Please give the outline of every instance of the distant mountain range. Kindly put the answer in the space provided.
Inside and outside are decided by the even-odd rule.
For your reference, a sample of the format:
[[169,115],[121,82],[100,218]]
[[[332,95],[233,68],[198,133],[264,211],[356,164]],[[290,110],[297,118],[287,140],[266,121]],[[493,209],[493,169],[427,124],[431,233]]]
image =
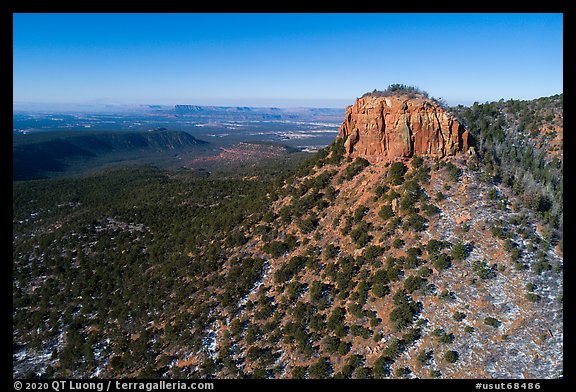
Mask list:
[[291,108],[267,107],[230,106],[219,106],[184,104],[170,105],[130,105],[108,104],[65,104],[13,103],[13,112],[41,112],[64,113],[134,113],[175,114],[179,116],[188,116],[211,117],[254,120],[313,120],[326,121],[330,120],[340,122],[346,108],[289,107]]
[[223,119],[228,118],[236,120],[304,120],[308,121],[312,120],[323,121],[339,121],[344,113],[344,109],[326,108],[309,108],[305,107],[299,108],[257,107],[208,106],[189,105],[175,105],[174,110],[177,116],[192,116]]

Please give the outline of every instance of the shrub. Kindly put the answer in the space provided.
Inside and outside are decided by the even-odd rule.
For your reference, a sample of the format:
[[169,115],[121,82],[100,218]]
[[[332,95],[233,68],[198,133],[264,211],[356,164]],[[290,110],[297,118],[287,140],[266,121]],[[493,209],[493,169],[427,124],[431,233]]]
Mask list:
[[404,241],[400,238],[395,238],[392,244],[392,245],[395,249],[399,249],[403,247],[404,245]]
[[379,269],[380,270],[375,271],[373,275],[370,280],[372,284],[376,285],[377,284],[386,284],[390,281],[389,280],[387,273],[387,269],[383,268]]
[[460,240],[457,240],[455,244],[453,244],[451,251],[451,255],[454,260],[460,261],[464,260],[468,255],[467,248],[465,244]]
[[490,267],[488,265],[485,261],[476,260],[473,264],[473,269],[482,280],[486,280],[495,277],[496,275],[495,271]]
[[396,377],[400,377],[398,378],[404,377],[411,373],[410,369],[406,367],[400,367],[396,369],[395,373]]
[[358,368],[357,368],[353,375],[353,378],[356,379],[368,379],[372,378],[371,375],[371,369],[367,367],[363,366],[362,366]]
[[433,273],[432,269],[431,269],[427,267],[423,267],[418,270],[418,275],[424,278],[429,276]]
[[423,212],[429,217],[440,213],[442,211],[438,207],[432,204],[424,204],[422,207]]
[[339,338],[331,336],[328,336],[324,338],[323,343],[325,350],[330,353],[335,353],[338,349],[339,346],[341,342]]
[[330,376],[331,369],[331,365],[328,358],[320,358],[317,362],[313,364],[309,367],[308,371],[310,378],[317,379],[324,379]]
[[450,290],[444,290],[439,294],[439,298],[444,300],[455,299],[455,295],[454,293],[449,291]]
[[424,161],[422,157],[415,155],[413,155],[412,160],[412,164],[413,168],[417,169],[421,167]]
[[519,260],[520,259],[522,255],[522,251],[518,248],[515,248],[510,252],[511,260],[515,262]]
[[354,222],[358,223],[358,221],[359,223],[369,210],[366,206],[362,205],[360,205],[355,211],[353,216]]
[[282,255],[289,250],[288,246],[284,243],[279,241],[273,241],[263,246],[263,250],[268,253],[273,257],[278,257]]
[[357,248],[361,248],[367,245],[371,241],[373,237],[370,235],[368,233],[372,225],[365,222],[361,222],[356,228],[351,231],[350,236],[353,241],[356,245]]
[[409,229],[411,229],[417,232],[419,232],[425,230],[427,221],[425,218],[420,215],[416,213],[411,213],[408,217],[405,223],[405,227]]
[[542,272],[551,270],[551,266],[545,259],[541,259],[537,261],[537,262],[533,264],[532,268],[535,274],[541,274]]
[[500,326],[501,322],[497,319],[493,317],[486,317],[484,320],[484,324],[497,328]]
[[455,182],[459,181],[460,177],[462,173],[461,169],[460,169],[452,163],[448,162],[446,165],[450,178]]
[[453,317],[452,317],[455,321],[459,322],[466,318],[466,314],[462,313],[463,312],[456,311],[453,315]]
[[339,254],[340,250],[339,246],[336,246],[330,243],[326,247],[324,253],[325,258],[329,260],[332,259],[333,259]]
[[371,335],[372,332],[367,328],[364,327],[360,325],[352,325],[351,330],[352,335],[358,337],[356,336],[360,336],[364,338],[364,339],[368,339]]
[[442,253],[436,257],[435,258],[433,262],[434,267],[438,270],[444,270],[450,267],[451,265],[451,260],[450,256],[444,253]]
[[528,292],[530,293],[526,293],[526,299],[531,302],[536,302],[540,300],[541,298],[541,296],[534,293]]
[[422,284],[426,281],[425,280],[418,276],[410,276],[404,280],[404,287],[408,293],[411,293],[421,288]]
[[351,343],[344,342],[340,342],[339,346],[338,347],[338,351],[339,355],[343,356],[347,354],[350,350],[351,345],[349,344]]
[[363,364],[364,361],[362,356],[357,354],[354,354],[350,356],[348,360],[348,365],[353,369],[355,369]]
[[318,218],[314,216],[310,216],[309,218],[303,219],[297,221],[297,227],[300,229],[303,234],[308,234],[312,232],[317,228],[319,223],[319,219]]
[[346,138],[338,138],[328,147],[330,152],[330,158],[326,158],[326,163],[331,164],[338,164],[342,159],[346,151],[344,145]]
[[393,301],[396,306],[390,313],[390,318],[396,330],[401,330],[409,326],[413,323],[415,318],[419,311],[419,306],[411,298],[401,291],[399,291],[393,296]]
[[459,356],[457,352],[455,351],[449,350],[451,351],[447,351],[444,355],[444,360],[448,362],[449,363],[454,363],[458,360]]
[[408,347],[419,339],[421,338],[421,329],[419,328],[412,328],[401,337],[405,341],[405,345]]
[[390,289],[387,285],[379,283],[377,283],[372,287],[372,291],[375,296],[379,298],[381,298],[390,293]]
[[442,329],[438,328],[432,333],[436,336],[439,343],[448,344],[452,343],[454,340],[454,334],[452,333],[447,333]]
[[302,366],[294,366],[296,367],[292,368],[292,372],[291,374],[293,379],[304,379],[306,374],[307,368],[308,367]]
[[390,165],[390,169],[389,173],[392,183],[396,185],[402,184],[404,181],[404,176],[408,170],[406,166],[401,162],[395,162]]
[[383,254],[384,253],[384,249],[382,247],[374,245],[369,245],[366,249],[364,253],[364,256],[367,261],[372,261]]
[[429,255],[433,255],[439,253],[442,249],[446,247],[446,243],[443,241],[436,240],[434,239],[430,239],[426,246],[426,249]]
[[395,359],[400,353],[404,348],[404,345],[402,341],[398,339],[393,339],[383,351],[383,356],[390,359],[393,362]]
[[395,215],[390,205],[386,204],[384,205],[383,205],[378,214],[380,218],[381,218],[386,221],[387,220]]
[[277,283],[283,283],[289,280],[302,269],[305,265],[309,257],[301,256],[293,256],[289,262],[283,265],[276,271],[274,276]]
[[374,362],[373,367],[373,372],[374,378],[380,379],[386,377],[390,376],[390,364],[394,362],[391,358],[384,355],[382,355]]
[[369,162],[365,159],[360,157],[357,157],[354,162],[347,166],[343,174],[343,178],[348,181],[361,172],[362,172],[365,167],[369,166]]
[[465,332],[470,334],[474,332],[475,330],[472,326],[466,325],[464,329]]
[[375,195],[377,199],[378,199],[384,195],[390,188],[386,185],[380,185],[375,188]]
[[387,269],[387,276],[389,280],[390,281],[394,281],[398,280],[403,272],[401,268],[398,266],[393,266]]
[[422,366],[423,366],[427,365],[430,361],[432,357],[432,351],[426,352],[426,350],[421,350],[417,357],[417,359],[418,363]]

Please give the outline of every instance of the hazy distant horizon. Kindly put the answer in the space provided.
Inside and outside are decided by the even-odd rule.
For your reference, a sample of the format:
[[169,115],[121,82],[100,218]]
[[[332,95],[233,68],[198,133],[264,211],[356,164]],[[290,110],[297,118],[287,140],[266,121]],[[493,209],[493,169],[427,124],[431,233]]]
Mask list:
[[348,105],[353,104],[353,100],[337,99],[328,100],[294,99],[284,99],[257,100],[249,99],[245,100],[237,99],[209,99],[205,100],[199,99],[188,99],[190,100],[153,102],[117,102],[113,101],[83,102],[13,102],[13,109],[20,108],[36,107],[42,110],[54,107],[87,108],[94,107],[127,108],[134,107],[134,108],[151,106],[172,107],[176,105],[190,105],[203,106],[226,107],[242,107],[265,108],[275,107],[284,109],[299,108],[320,108],[335,109],[344,108]]
[[[13,110],[17,111],[38,110],[42,111],[55,110],[63,110],[78,111],[94,109],[95,110],[102,110],[106,109],[113,110],[126,110],[142,108],[147,108],[151,106],[170,107],[177,105],[213,106],[218,107],[242,107],[265,108],[275,107],[284,109],[303,108],[343,109],[347,106],[353,104],[358,97],[348,99],[284,99],[263,99],[259,100],[249,99],[244,100],[240,99],[193,99],[177,101],[149,102],[120,102],[100,100],[96,101],[76,102],[13,102]],[[502,100],[532,100],[540,98],[545,96],[521,98],[513,97],[502,97],[498,99],[452,100],[445,100],[449,106],[455,106],[459,105],[470,106],[475,102],[482,103]],[[550,96],[564,93],[560,91],[549,95]]]

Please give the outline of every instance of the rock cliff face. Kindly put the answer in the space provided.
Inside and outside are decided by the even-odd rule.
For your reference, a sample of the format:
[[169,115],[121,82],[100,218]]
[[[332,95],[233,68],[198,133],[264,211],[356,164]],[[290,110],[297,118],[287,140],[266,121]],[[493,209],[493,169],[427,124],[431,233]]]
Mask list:
[[390,160],[417,155],[428,155],[441,158],[454,155],[459,152],[468,152],[470,145],[468,131],[453,116],[446,112],[435,102],[420,96],[410,98],[406,95],[390,96],[380,96],[368,95],[358,99],[352,106],[347,106],[345,118],[339,129],[338,137],[347,138],[345,143],[346,153],[351,156],[361,156],[372,161]]

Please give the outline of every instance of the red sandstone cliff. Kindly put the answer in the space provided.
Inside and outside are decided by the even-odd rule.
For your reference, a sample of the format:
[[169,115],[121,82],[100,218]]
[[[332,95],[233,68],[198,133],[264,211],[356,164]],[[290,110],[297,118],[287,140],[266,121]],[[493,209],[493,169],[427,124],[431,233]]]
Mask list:
[[441,158],[447,156],[454,155],[458,152],[467,152],[469,147],[468,132],[453,116],[446,112],[435,102],[420,96],[409,99],[407,95],[387,96],[368,95],[356,100],[355,104],[347,107],[345,119],[339,129],[338,137],[348,137],[345,143],[346,153],[352,156],[361,156],[373,161],[382,160],[389,160],[415,155],[429,155]]

